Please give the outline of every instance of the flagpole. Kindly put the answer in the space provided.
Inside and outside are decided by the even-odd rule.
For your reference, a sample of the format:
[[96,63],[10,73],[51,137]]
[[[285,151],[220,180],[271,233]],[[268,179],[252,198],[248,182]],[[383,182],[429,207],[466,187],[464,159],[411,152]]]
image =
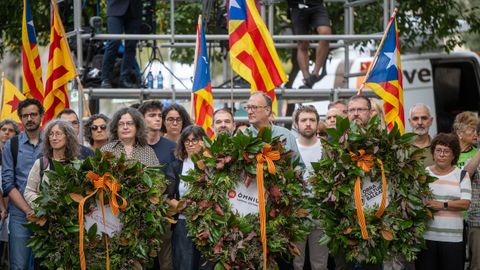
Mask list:
[[362,95],[362,91],[365,85],[365,82],[368,78],[376,62],[381,49],[382,49],[388,31],[386,31],[390,28],[391,24],[395,18],[396,14],[398,10],[399,9],[395,8],[390,19],[386,28],[383,34],[380,44],[377,49],[371,64],[369,67],[367,72],[361,85],[357,92],[357,95]]
[[[200,49],[201,44],[199,44],[200,42],[200,38],[201,32],[200,34],[202,23],[202,15],[200,14],[198,18],[197,27],[196,26],[197,30],[197,38],[195,50],[194,61],[194,73],[193,71],[194,77],[194,81],[195,79],[196,70],[198,54]],[[195,113],[194,94],[192,90],[191,94],[191,98],[190,115],[193,116],[194,120],[194,122],[196,121],[195,117]]]
[[2,81],[0,89],[0,112],[3,111],[3,107],[4,93],[5,78],[5,74],[6,73],[2,72],[1,77],[1,81]]

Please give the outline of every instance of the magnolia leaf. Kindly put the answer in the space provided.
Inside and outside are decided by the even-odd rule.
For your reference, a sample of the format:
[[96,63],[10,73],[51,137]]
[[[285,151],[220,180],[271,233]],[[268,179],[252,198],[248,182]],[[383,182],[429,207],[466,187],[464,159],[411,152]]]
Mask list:
[[79,203],[85,198],[81,195],[76,193],[69,193],[70,198],[74,201],[78,203]]
[[157,252],[156,251],[152,249],[152,251],[151,249],[148,255],[150,256],[148,257],[156,258],[157,256]]
[[296,256],[300,256],[301,254],[301,252],[296,244],[292,242],[289,242],[289,249],[292,255]]
[[160,201],[160,198],[158,197],[150,197],[149,200],[153,205],[157,205]]
[[204,160],[198,160],[196,163],[197,167],[201,170],[205,170],[206,166]]
[[165,217],[166,220],[171,224],[176,224],[177,222],[177,220],[175,219],[173,219],[169,217]]
[[385,240],[389,241],[393,240],[393,232],[388,230],[380,230],[380,232],[382,236]]
[[296,215],[296,216],[301,218],[306,217],[309,215],[309,211],[306,209],[301,208],[297,210]]

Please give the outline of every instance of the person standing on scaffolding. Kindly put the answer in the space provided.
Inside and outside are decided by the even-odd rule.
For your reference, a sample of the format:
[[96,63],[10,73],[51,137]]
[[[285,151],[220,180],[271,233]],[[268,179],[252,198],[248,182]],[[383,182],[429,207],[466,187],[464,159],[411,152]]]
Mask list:
[[[109,34],[137,34],[142,22],[141,20],[142,14],[142,0],[107,0],[107,26]],[[120,79],[118,85],[121,88],[130,88],[139,87],[130,80],[135,60],[136,48],[137,40],[125,40],[125,50],[123,56],[120,73]],[[112,88],[113,70],[119,47],[121,40],[110,40],[107,44],[103,60],[102,71],[102,79],[101,88]]]
[[[288,0],[288,4],[290,15],[292,21],[294,34],[299,35],[305,35],[309,34],[312,28],[320,35],[328,35],[332,33],[330,20],[326,9],[323,0]],[[299,67],[303,75],[304,83],[300,88],[312,88],[316,82],[320,81],[326,74],[325,66],[326,60],[329,50],[329,40],[320,40],[317,49],[316,47],[315,60],[315,64],[313,73],[309,72],[309,40],[297,40],[297,59]],[[323,67],[322,74],[319,73]]]

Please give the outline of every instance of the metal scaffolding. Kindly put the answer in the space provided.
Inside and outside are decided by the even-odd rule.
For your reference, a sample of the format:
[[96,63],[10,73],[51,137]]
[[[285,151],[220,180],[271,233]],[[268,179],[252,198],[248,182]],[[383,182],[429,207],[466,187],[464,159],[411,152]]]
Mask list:
[[[354,8],[376,2],[378,0],[324,0],[328,2],[344,3],[344,28],[345,34],[341,35],[274,35],[273,39],[277,48],[291,48],[296,47],[296,43],[281,43],[281,41],[291,41],[304,40],[315,41],[309,46],[314,47],[317,41],[324,40],[335,41],[330,43],[330,48],[344,48],[345,81],[350,77],[365,75],[360,73],[350,74],[349,47],[353,42],[378,39],[382,37],[381,33],[359,35],[354,33]],[[142,34],[128,35],[98,34],[93,37],[83,32],[81,24],[81,0],[74,0],[74,31],[68,34],[76,36],[77,52],[77,63],[79,72],[84,73],[83,52],[83,39],[106,40],[120,39],[149,40],[165,40],[170,41],[159,46],[171,50],[175,48],[194,48],[195,34],[185,35],[175,33],[175,24],[174,19],[175,7],[174,0],[170,0],[170,34]],[[136,98],[142,100],[149,98],[172,98],[174,102],[176,98],[189,99],[192,91],[172,88],[166,88],[161,91],[149,89],[86,89],[85,93],[91,98],[122,98],[127,99]],[[279,99],[292,100],[304,99],[309,101],[328,100],[334,100],[340,97],[350,96],[355,93],[355,89],[291,89],[277,88],[276,92]],[[214,89],[213,93],[216,99],[228,99],[243,100],[248,99],[250,89],[241,89]],[[275,18],[274,7],[276,0],[263,0],[261,4],[261,13],[272,33]],[[395,0],[383,0],[383,15],[384,27],[386,27],[391,13],[395,4]],[[228,35],[207,35],[206,39],[210,41],[217,41],[228,40]],[[79,114],[83,116],[83,99],[79,97]],[[169,52],[168,65],[173,66]],[[268,9],[268,19],[264,16]]]

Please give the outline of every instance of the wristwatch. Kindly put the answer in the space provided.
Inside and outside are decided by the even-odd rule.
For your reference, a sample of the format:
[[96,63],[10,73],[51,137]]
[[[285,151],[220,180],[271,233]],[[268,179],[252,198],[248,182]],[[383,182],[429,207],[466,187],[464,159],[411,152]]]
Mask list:
[[448,201],[447,201],[443,203],[443,209],[446,210],[448,209]]

